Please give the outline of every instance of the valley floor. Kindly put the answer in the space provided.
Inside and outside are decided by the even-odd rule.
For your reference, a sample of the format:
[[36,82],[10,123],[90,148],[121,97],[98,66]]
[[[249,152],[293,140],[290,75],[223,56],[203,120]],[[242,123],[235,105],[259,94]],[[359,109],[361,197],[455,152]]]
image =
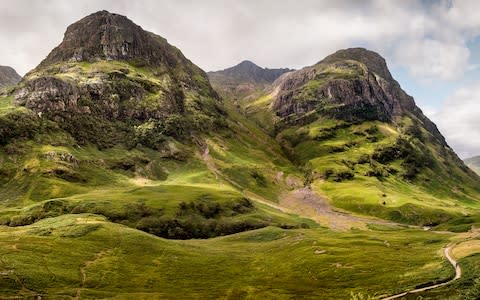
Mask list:
[[[291,299],[300,297],[310,299],[356,299],[381,298],[426,284],[445,281],[453,276],[453,268],[443,257],[442,248],[456,239],[465,238],[457,235],[381,225],[372,225],[370,229],[338,232],[323,228],[286,230],[272,227],[211,239],[179,241],[162,239],[122,225],[111,223],[96,215],[80,214],[44,219],[32,225],[14,228],[4,227],[0,228],[0,288],[3,298],[22,296],[48,295],[48,299],[96,299],[101,298],[124,299]],[[452,252],[455,258],[462,258],[478,249],[477,240],[473,239],[456,245]]]

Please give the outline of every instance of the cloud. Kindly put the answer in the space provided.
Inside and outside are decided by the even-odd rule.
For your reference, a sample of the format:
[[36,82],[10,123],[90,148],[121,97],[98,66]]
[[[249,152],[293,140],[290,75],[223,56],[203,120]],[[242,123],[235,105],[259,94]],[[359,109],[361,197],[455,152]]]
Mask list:
[[469,157],[480,154],[480,119],[477,114],[480,110],[480,80],[456,90],[452,96],[448,98],[439,111],[431,116],[438,126],[441,131],[447,138],[448,143],[454,148],[461,157]]
[[466,46],[429,39],[417,40],[409,41],[402,46],[396,49],[394,54],[399,64],[406,66],[413,77],[430,79],[433,78],[444,80],[449,80],[456,79],[462,76],[465,71],[472,69],[468,63],[470,53]]
[[352,1],[341,0],[329,1],[305,0],[301,2],[290,0],[223,1],[215,0],[194,1],[142,0],[137,1],[117,0],[86,0],[80,1],[50,0],[40,1],[18,0],[1,0],[0,5],[0,44],[9,46],[0,48],[1,64],[10,64],[23,73],[36,66],[61,39],[67,25],[96,10],[105,9],[126,15],[143,27],[165,37],[196,63],[207,70],[219,69],[233,65],[244,59],[250,59],[262,65],[272,67],[301,67],[315,63],[327,55],[340,48],[362,45],[381,52],[388,58],[390,63],[404,66],[412,75],[420,78],[451,79],[461,76],[468,67],[469,52],[465,42],[477,33],[480,23],[476,15],[478,1],[443,1],[428,5],[421,1],[384,1],[380,0]]

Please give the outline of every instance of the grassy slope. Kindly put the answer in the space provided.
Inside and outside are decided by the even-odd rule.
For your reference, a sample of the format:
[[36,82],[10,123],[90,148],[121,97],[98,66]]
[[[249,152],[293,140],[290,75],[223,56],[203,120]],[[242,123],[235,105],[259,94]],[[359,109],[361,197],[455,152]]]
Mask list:
[[[285,190],[283,183],[275,179],[280,171],[287,175],[298,173],[288,160],[283,157],[279,148],[263,133],[237,115],[232,117],[229,124],[238,134],[234,137],[228,129],[206,136],[198,135],[196,139],[200,145],[179,142],[172,139],[160,152],[140,146],[130,150],[120,145],[113,148],[100,150],[93,146],[76,146],[68,135],[61,136],[61,131],[56,130],[35,134],[35,140],[13,139],[0,153],[4,177],[0,219],[3,224],[18,225],[29,224],[41,218],[72,212],[88,212],[105,214],[112,220],[116,220],[134,227],[139,225],[138,216],[131,216],[128,210],[145,206],[164,221],[177,218],[181,213],[185,221],[191,218],[204,222],[211,218],[219,222],[230,222],[234,225],[244,223],[255,228],[272,224],[282,226],[299,226],[310,221],[278,215],[266,206],[243,211],[233,208],[244,197],[243,190],[247,189],[258,195],[274,200]],[[11,97],[0,100],[5,117],[14,112],[25,110],[11,106]],[[183,203],[194,203],[201,208],[181,210]],[[222,212],[208,217],[198,216],[211,213],[203,208],[216,210],[218,206]],[[207,159],[214,160],[218,173],[210,167]],[[210,156],[204,157],[204,147],[210,148]],[[254,144],[265,145],[256,150],[251,149]]]
[[[217,296],[236,298],[250,295],[259,298],[290,298],[296,295],[334,297],[340,293],[346,297],[352,292],[372,294],[398,291],[391,283],[401,281],[400,288],[446,277],[451,270],[445,268],[437,251],[447,242],[444,236],[406,230],[384,231],[380,230],[340,233],[320,228],[310,221],[280,212],[257,202],[255,211],[236,217],[254,220],[268,220],[279,225],[307,223],[312,229],[286,230],[272,227],[216,239],[181,241],[164,240],[134,229],[108,222],[97,215],[69,215],[70,210],[61,211],[66,215],[40,220],[32,225],[0,228],[3,273],[2,294],[24,294],[75,295],[82,286],[81,296],[94,298],[108,296],[145,298],[212,297]],[[142,147],[131,150],[117,147],[101,151],[94,147],[51,146],[48,137],[39,137],[37,143],[17,141],[15,145],[30,151],[3,156],[3,160],[17,167],[15,179],[4,186],[2,219],[18,220],[56,202],[71,208],[93,205],[98,213],[120,214],[131,209],[131,203],[143,203],[151,209],[161,208],[165,215],[174,216],[180,202],[205,198],[220,203],[242,196],[242,191],[248,190],[273,201],[288,188],[285,183],[287,176],[301,179],[302,175],[283,155],[278,145],[253,124],[232,111],[231,124],[239,133],[235,136],[219,133],[206,139],[217,174],[202,158],[201,149],[187,149],[198,154],[183,161],[162,158],[159,153]],[[66,180],[50,174],[59,167],[81,175],[84,181]],[[133,162],[134,168],[125,170],[118,167],[119,162]],[[403,261],[402,257],[411,252],[419,253],[410,261]],[[74,162],[56,158],[68,153],[75,158]],[[389,275],[392,266],[401,271]],[[65,249],[76,249],[65,256]],[[260,145],[254,151],[250,145]],[[87,279],[82,284],[83,272]]]

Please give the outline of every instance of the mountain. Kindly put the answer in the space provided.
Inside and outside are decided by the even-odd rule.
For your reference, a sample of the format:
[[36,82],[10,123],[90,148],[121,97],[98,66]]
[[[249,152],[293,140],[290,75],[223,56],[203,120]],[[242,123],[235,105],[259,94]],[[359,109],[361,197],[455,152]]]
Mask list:
[[446,208],[445,202],[454,205],[459,202],[478,202],[479,188],[479,178],[469,170],[448,145],[434,123],[429,120],[416,105],[412,97],[406,94],[392,77],[383,58],[376,53],[362,48],[339,50],[312,66],[283,75],[275,81],[269,91],[257,99],[245,103],[243,110],[249,118],[253,119],[275,138],[289,158],[304,169],[305,176],[320,193],[328,196],[336,207],[360,213],[367,213],[391,220],[435,225],[447,221],[450,213],[461,214],[463,209],[455,211]]
[[478,174],[480,173],[480,156],[476,156],[464,160],[465,164],[473,170]]
[[240,99],[244,96],[250,96],[256,92],[261,91],[267,86],[275,81],[280,76],[285,73],[289,72],[293,70],[287,68],[275,69],[262,68],[250,61],[246,60],[237,65],[220,71],[208,72],[208,75],[213,87],[221,94],[225,97],[233,97]]
[[[29,224],[59,212],[56,205],[69,212],[101,212],[112,220],[161,236],[180,239],[221,235],[276,224],[281,221],[262,210],[255,210],[251,200],[232,188],[229,178],[220,179],[217,168],[242,178],[244,187],[253,186],[260,194],[270,189],[256,184],[266,180],[255,164],[264,165],[274,148],[259,151],[247,158],[234,158],[240,165],[231,165],[230,160],[239,153],[245,153],[254,143],[247,128],[243,129],[231,118],[227,119],[227,112],[222,100],[210,85],[206,74],[163,38],[145,31],[124,16],[101,11],[88,16],[68,27],[63,40],[35,69],[25,75],[12,96],[3,99],[0,136],[0,144],[3,150],[0,184],[5,205],[34,204],[35,217],[30,209],[19,215],[6,217],[3,222],[10,225]],[[231,147],[229,155],[220,155],[221,167],[213,165],[213,152],[209,147]],[[42,201],[55,201],[55,212],[37,212],[45,210]],[[275,164],[281,168],[290,162],[280,153]],[[111,195],[98,202],[96,193],[107,192]],[[129,215],[132,209],[146,210],[138,215]],[[262,135],[260,145],[268,143],[270,139]],[[219,181],[225,181],[226,186],[217,187]],[[186,191],[183,196],[176,193],[178,189]],[[286,188],[277,187],[278,193]],[[113,201],[118,197],[126,200]],[[274,168],[268,172],[277,172]]]
[[[418,295],[438,300],[476,292],[479,273],[475,240],[468,240],[480,224],[480,179],[454,153],[434,124],[421,111],[390,74],[386,62],[379,54],[360,48],[340,50],[317,63],[297,71],[263,69],[246,62],[223,73],[232,79],[229,94],[215,91],[206,73],[160,36],[146,31],[124,16],[100,10],[69,26],[61,43],[7,95],[0,96],[0,276],[0,297],[100,299],[253,298],[357,299],[380,298],[434,282],[447,282],[455,271],[439,256],[448,244],[466,275],[454,284],[442,286],[438,293]],[[253,89],[239,88],[247,82]]]
[[12,68],[7,66],[0,66],[0,88],[2,88],[15,85],[16,84],[21,80],[21,76]]
[[[183,56],[179,50],[167,43],[165,39],[144,30],[125,17],[103,11],[91,15],[68,27],[62,43],[54,49],[40,65],[25,76],[15,95],[15,103],[29,109],[50,119],[61,120],[60,126],[71,134],[80,143],[93,143],[103,147],[111,146],[131,135],[135,135],[134,128],[155,127],[158,132],[169,133],[207,128],[222,119],[216,117],[220,110],[220,99],[209,84],[205,73]],[[146,135],[154,134],[148,129]],[[150,139],[147,143],[157,143]],[[89,132],[83,129],[92,127]],[[91,127],[92,121],[96,126]],[[179,127],[174,129],[167,126]]]

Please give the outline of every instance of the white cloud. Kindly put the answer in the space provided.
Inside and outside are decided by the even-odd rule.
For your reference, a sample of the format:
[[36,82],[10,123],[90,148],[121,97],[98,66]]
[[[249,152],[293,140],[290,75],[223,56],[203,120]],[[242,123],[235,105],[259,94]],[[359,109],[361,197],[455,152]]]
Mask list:
[[408,0],[402,1],[368,0],[363,1],[345,0],[330,1],[308,0],[299,1],[253,0],[238,1],[234,0],[175,1],[171,0],[86,0],[80,1],[50,0],[41,1],[19,0],[1,0],[0,5],[0,44],[7,45],[0,48],[0,64],[11,65],[23,73],[36,66],[61,39],[67,25],[94,11],[104,9],[126,15],[146,29],[164,36],[204,69],[211,70],[228,67],[244,59],[250,59],[267,67],[301,67],[315,63],[337,49],[361,45],[380,52],[386,57],[390,65],[401,65],[417,78],[430,80],[441,79],[449,80],[459,78],[469,67],[469,50],[466,45],[468,40],[480,34],[479,1],[440,1],[428,5],[421,1]]
[[480,154],[480,120],[479,116],[480,108],[480,81],[458,89],[451,97],[449,97],[446,101],[440,111],[432,115],[432,118],[437,124],[442,133],[446,136],[448,142],[457,152],[462,157],[468,157]]
[[466,46],[459,45],[452,43],[448,43],[430,39],[418,40],[409,41],[396,49],[394,54],[399,64],[405,65],[411,74],[415,77],[428,79],[433,78],[445,80],[449,80],[456,79],[462,76],[465,71],[469,69],[468,61],[470,53]]

